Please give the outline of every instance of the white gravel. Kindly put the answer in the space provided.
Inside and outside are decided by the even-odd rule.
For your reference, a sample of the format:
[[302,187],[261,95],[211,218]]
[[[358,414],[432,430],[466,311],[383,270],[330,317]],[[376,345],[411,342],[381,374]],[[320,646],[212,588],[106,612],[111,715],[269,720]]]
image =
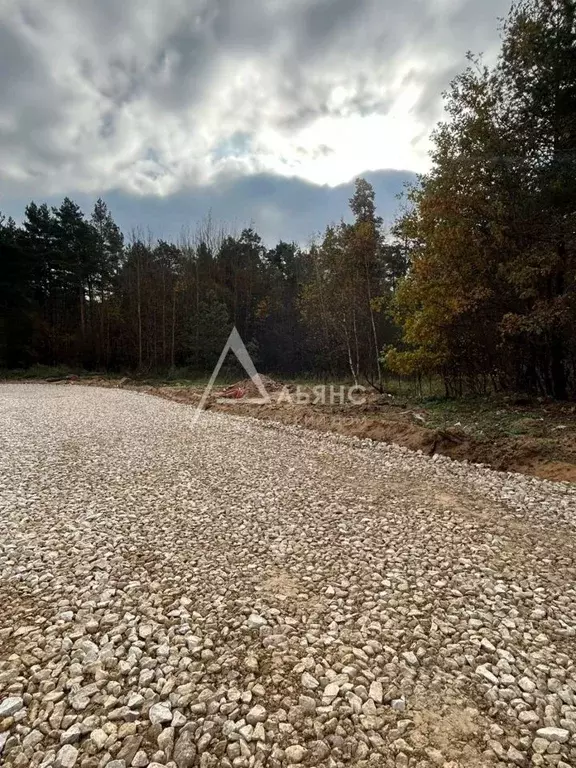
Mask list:
[[0,386],[0,761],[5,766],[233,768],[305,766],[445,766],[576,766],[576,488],[417,455],[399,448],[208,413],[191,429],[192,408],[135,393],[75,386],[6,384]]

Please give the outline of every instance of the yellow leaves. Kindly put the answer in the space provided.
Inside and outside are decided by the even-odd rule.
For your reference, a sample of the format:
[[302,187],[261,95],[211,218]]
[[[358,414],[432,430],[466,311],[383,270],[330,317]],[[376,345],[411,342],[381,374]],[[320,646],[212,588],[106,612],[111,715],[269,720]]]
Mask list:
[[385,365],[392,371],[400,375],[410,376],[415,375],[436,372],[440,370],[445,361],[441,354],[427,350],[422,348],[415,350],[400,351],[394,348],[392,348],[386,352],[384,359]]
[[264,319],[270,315],[270,301],[269,297],[264,297],[258,304],[256,308],[255,313],[256,318],[260,319]]
[[376,313],[380,313],[385,305],[387,300],[385,296],[379,296],[373,297],[370,301],[370,307],[372,311]]

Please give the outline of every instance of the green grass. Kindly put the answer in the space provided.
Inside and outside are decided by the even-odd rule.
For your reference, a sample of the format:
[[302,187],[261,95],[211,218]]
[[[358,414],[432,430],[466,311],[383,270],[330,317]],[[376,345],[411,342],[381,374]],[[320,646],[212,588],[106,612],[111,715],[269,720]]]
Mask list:
[[[186,386],[195,387],[204,386],[209,382],[210,373],[199,372],[186,368],[179,368],[174,370],[157,373],[135,373],[86,371],[80,367],[63,366],[50,366],[38,364],[25,369],[0,369],[0,380],[42,380],[67,377],[73,375],[83,378],[94,378],[119,379],[126,377],[135,383],[152,386]],[[223,368],[216,380],[218,385],[230,384],[245,376],[245,374]]]
[[86,371],[63,365],[61,366],[50,366],[38,364],[25,369],[0,369],[0,379],[10,379],[19,380],[23,379],[30,380],[63,377],[70,375],[86,375]]
[[411,404],[422,408],[425,412],[427,426],[441,429],[457,427],[467,433],[477,437],[492,438],[504,435],[513,436],[527,435],[537,437],[542,437],[559,425],[566,425],[574,427],[574,414],[560,410],[558,404],[548,405],[535,402],[529,405],[516,406],[512,397],[494,396],[456,398],[454,399],[415,399]]

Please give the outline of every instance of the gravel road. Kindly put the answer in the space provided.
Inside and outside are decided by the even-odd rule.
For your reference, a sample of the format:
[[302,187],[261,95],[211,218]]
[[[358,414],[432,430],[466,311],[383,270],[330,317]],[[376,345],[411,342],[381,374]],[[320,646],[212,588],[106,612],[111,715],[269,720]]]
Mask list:
[[482,766],[576,766],[576,488],[415,454],[400,448],[208,413],[191,429],[192,408],[135,393],[68,385],[0,384],[0,763],[5,766],[138,767],[373,766],[471,768]]

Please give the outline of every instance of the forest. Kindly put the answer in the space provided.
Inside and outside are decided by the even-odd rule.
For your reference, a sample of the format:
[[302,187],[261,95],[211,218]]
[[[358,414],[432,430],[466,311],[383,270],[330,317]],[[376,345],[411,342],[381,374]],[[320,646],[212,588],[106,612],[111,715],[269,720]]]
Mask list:
[[2,297],[3,313],[2,356],[5,367],[68,364],[90,370],[168,371],[177,367],[199,372],[212,370],[232,327],[236,326],[259,368],[290,374],[313,372],[369,377],[377,386],[382,341],[398,332],[383,308],[406,269],[399,246],[384,242],[381,220],[376,216],[373,189],[361,178],[351,203],[356,222],[328,227],[322,242],[305,252],[292,243],[280,242],[273,248],[266,248],[256,232],[248,228],[235,235],[208,219],[174,244],[135,233],[126,241],[103,200],[98,200],[89,218],[67,197],[58,209],[30,203],[20,228],[12,220],[4,220],[1,231],[3,260]]
[[386,375],[440,379],[450,397],[470,392],[520,391],[563,400],[576,398],[576,3],[571,0],[525,0],[514,5],[501,27],[502,49],[493,67],[474,55],[444,95],[446,117],[432,133],[431,169],[403,193],[396,222],[385,229],[369,182],[357,178],[348,220],[330,224],[307,248],[283,241],[269,248],[251,227],[234,233],[208,218],[193,230],[184,230],[175,243],[157,240],[145,230],[122,234],[102,199],[87,216],[67,197],[57,209],[31,202],[19,222],[0,216],[0,367],[9,369],[62,364],[98,371],[166,372],[184,367],[197,373],[211,370],[233,325],[237,327],[260,371],[286,375],[345,376],[382,390]]

